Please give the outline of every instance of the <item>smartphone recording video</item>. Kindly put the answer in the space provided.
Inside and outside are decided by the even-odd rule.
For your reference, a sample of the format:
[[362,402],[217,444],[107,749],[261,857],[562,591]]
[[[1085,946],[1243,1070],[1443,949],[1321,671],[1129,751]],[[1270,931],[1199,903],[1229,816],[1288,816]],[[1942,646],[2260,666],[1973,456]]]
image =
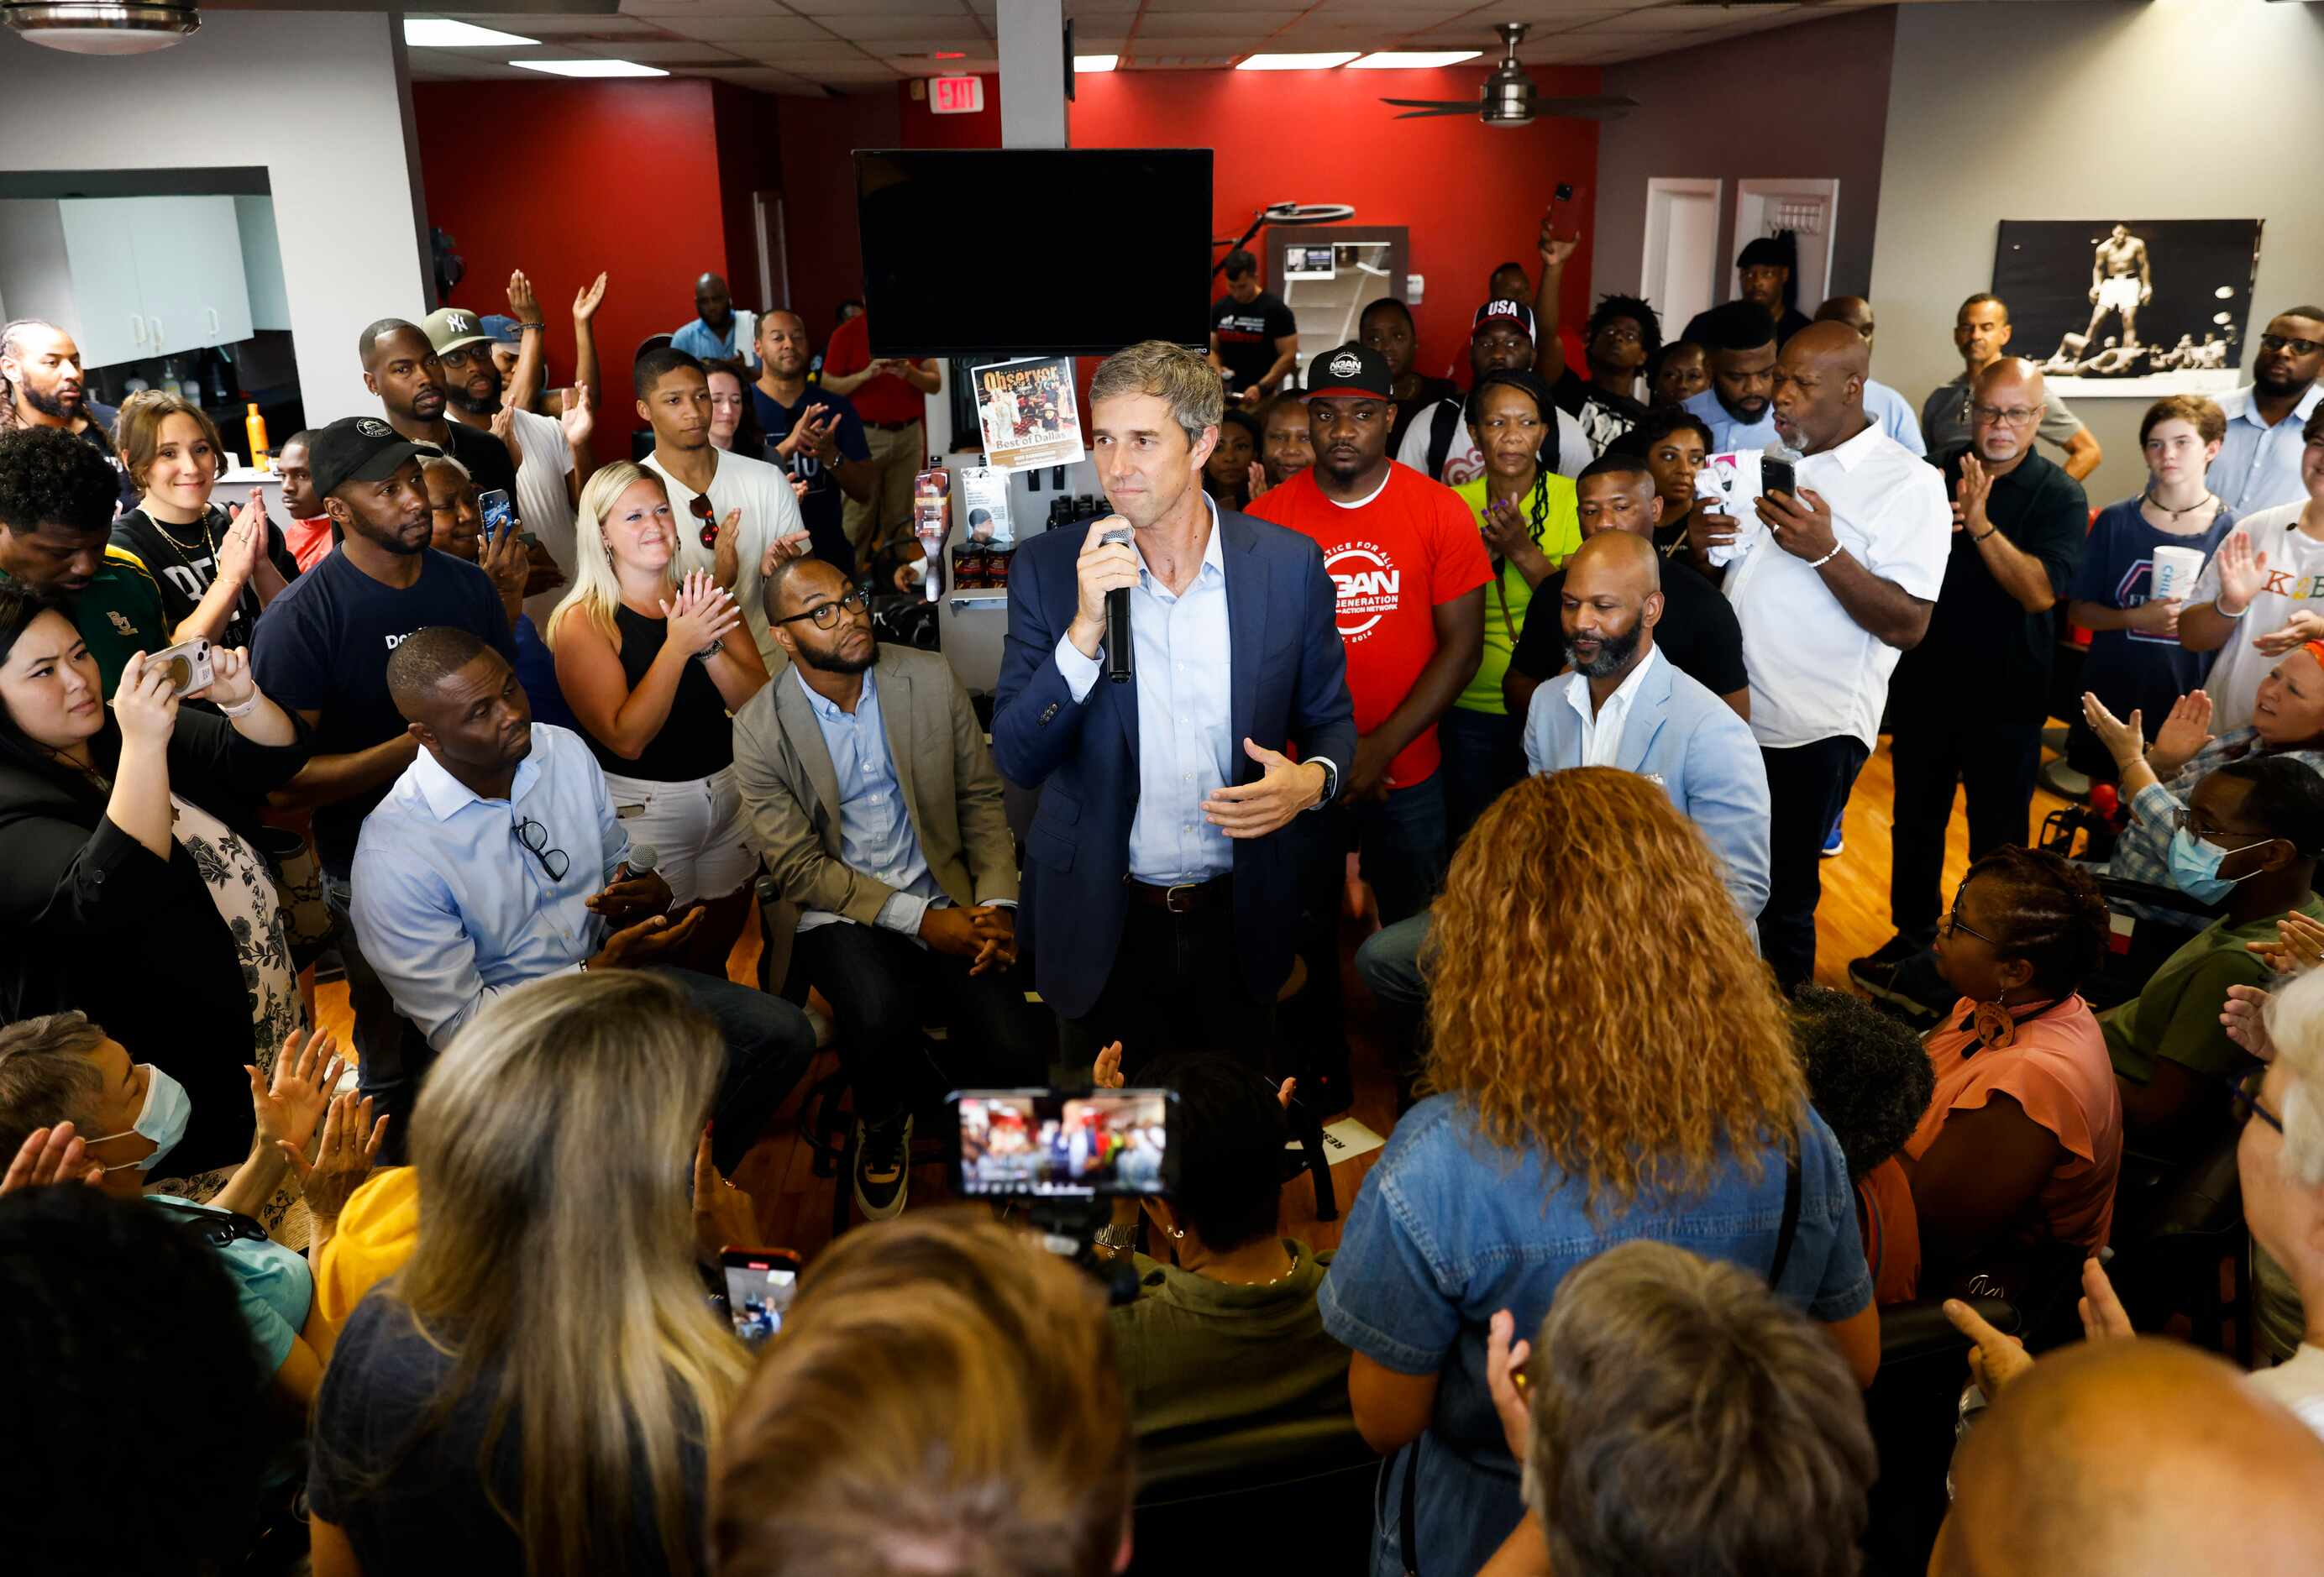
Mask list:
[[483,520],[484,539],[487,544],[496,544],[515,522],[515,512],[509,494],[505,490],[493,489],[481,493],[478,503]]
[[172,694],[180,696],[208,687],[214,678],[214,666],[209,640],[197,638],[153,653],[147,660],[147,669],[159,669],[167,674]]
[[794,1296],[801,1264],[798,1255],[784,1250],[728,1248],[721,1252],[724,1286],[734,1333],[746,1345],[755,1348],[777,1333]]
[[959,1192],[967,1195],[1077,1198],[1165,1194],[1176,1184],[1177,1102],[1175,1093],[1158,1089],[1123,1089],[1073,1096],[1052,1091],[970,1091],[954,1096],[959,1113],[956,1176]]

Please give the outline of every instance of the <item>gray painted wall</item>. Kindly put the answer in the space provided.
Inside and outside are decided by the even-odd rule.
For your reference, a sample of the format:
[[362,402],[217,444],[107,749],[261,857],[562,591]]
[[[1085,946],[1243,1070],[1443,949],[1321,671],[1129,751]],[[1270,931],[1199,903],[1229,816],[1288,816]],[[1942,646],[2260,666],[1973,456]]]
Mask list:
[[[1604,92],[1635,97],[1642,106],[1600,130],[1592,266],[1593,292],[1637,290],[1641,279],[1646,182],[1655,178],[1721,178],[1729,183],[1721,217],[1721,254],[1732,262],[1735,180],[1754,178],[1836,178],[1840,183],[1832,268],[1833,293],[1861,293],[1870,276],[1876,217],[1881,198],[1883,140],[1886,125],[1895,9],[1881,5],[1605,68]],[[1721,282],[1721,299],[1731,284],[1731,272]]]
[[[2264,219],[2253,332],[2281,308],[2324,296],[2324,208],[2315,201],[2312,177],[2324,136],[2324,7],[2249,0],[2158,0],[2153,4],[1921,4],[1898,8],[1873,288],[1880,327],[1876,370],[1914,401],[1960,370],[1949,336],[1958,302],[1989,285],[1998,219],[2257,217]],[[2106,459],[2088,484],[2093,504],[2131,496],[2145,484],[2135,433],[2147,400],[2078,396],[2074,405],[2104,446]]]

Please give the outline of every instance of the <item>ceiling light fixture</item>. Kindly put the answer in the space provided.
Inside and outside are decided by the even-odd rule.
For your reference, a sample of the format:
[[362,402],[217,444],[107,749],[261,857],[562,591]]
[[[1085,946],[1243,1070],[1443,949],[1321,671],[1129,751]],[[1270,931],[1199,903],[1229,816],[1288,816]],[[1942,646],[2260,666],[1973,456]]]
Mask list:
[[517,68],[570,78],[591,78],[666,77],[670,74],[662,69],[622,60],[589,59],[580,60],[512,60],[506,63]]
[[1077,74],[1110,72],[1117,69],[1120,57],[1115,53],[1100,54],[1076,54],[1074,58],[1074,69]]
[[1358,58],[1360,51],[1276,53],[1259,53],[1251,55],[1238,63],[1234,69],[1240,70],[1297,70],[1331,69],[1342,66]]
[[453,20],[438,18],[406,18],[403,24],[404,42],[409,47],[438,48],[491,46],[528,46],[539,43],[538,40]]
[[1349,62],[1347,69],[1394,69],[1444,68],[1477,58],[1484,52],[1480,50],[1448,51],[1391,51],[1372,52]]
[[198,30],[200,24],[195,0],[7,0],[0,7],[6,27],[32,43],[67,52],[107,56],[147,53],[170,47]]

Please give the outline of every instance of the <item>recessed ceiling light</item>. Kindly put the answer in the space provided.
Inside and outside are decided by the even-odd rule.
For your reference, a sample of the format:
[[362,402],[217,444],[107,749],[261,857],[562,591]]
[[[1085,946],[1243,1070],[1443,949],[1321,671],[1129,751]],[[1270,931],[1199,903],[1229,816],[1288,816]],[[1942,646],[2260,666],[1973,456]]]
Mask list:
[[1461,51],[1394,51],[1371,52],[1348,63],[1348,69],[1380,69],[1443,68],[1460,63],[1479,57],[1483,51],[1480,50]]
[[571,78],[646,78],[669,76],[669,71],[659,68],[620,60],[586,59],[577,60],[512,60],[506,64],[522,69]]
[[1120,58],[1118,54],[1076,54],[1074,58],[1074,69],[1076,73],[1095,73],[1113,71],[1118,68]]
[[537,40],[449,19],[431,18],[406,18],[403,24],[404,41],[410,47],[456,47],[533,45]]
[[1329,69],[1341,66],[1358,58],[1360,51],[1339,51],[1268,53],[1254,54],[1240,61],[1234,69],[1240,70],[1296,70]]

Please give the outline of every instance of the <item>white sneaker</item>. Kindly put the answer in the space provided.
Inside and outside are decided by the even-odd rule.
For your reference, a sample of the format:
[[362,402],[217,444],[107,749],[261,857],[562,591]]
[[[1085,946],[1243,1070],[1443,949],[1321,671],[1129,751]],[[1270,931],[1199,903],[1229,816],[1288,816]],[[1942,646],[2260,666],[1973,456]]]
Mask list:
[[853,1187],[855,1204],[866,1220],[893,1219],[904,1209],[908,1191],[908,1166],[914,1119],[908,1113],[897,1120],[873,1127],[857,1120],[854,1133],[855,1156]]

